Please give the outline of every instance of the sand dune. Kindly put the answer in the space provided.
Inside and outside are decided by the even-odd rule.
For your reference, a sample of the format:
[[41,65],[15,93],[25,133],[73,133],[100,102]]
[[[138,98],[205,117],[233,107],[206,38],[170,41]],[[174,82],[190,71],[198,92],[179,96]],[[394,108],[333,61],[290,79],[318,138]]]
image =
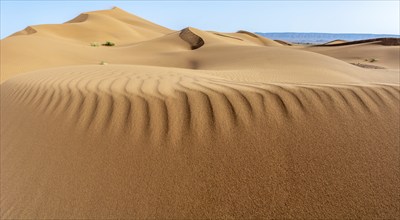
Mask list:
[[307,47],[306,50],[316,52],[336,58],[345,61],[349,63],[358,64],[371,65],[387,69],[391,69],[397,72],[400,68],[399,64],[400,56],[400,47],[398,41],[399,40],[387,38],[380,39],[374,39],[358,41],[344,42],[340,43],[340,42],[321,45],[319,46]]
[[35,37],[58,39],[75,43],[80,43],[87,45],[91,42],[101,42],[107,40],[116,42],[117,44],[121,44],[142,41],[161,36],[173,31],[126,12],[116,7],[111,10],[106,10],[84,13],[69,21],[63,24],[57,24],[30,26],[24,30],[16,33],[10,36],[27,35],[35,34]]
[[[397,46],[384,46],[371,42],[346,45],[309,47],[290,46],[244,31],[233,33],[205,31],[190,27],[175,32],[118,9],[84,13],[64,24],[32,26],[1,41],[1,200],[1,219],[109,219],[270,218],[305,218],[309,219],[376,218],[393,219],[400,216],[400,122],[399,62],[395,62]],[[357,54],[370,55],[378,58],[377,64],[391,69],[368,69],[350,64]],[[92,47],[88,44],[94,41],[112,40],[117,44],[113,47]]]
[[[256,68],[256,73],[269,80],[273,75],[274,81],[286,82],[298,74],[302,77],[295,77],[304,82],[316,82],[322,76],[333,75],[354,75],[365,76],[363,69],[347,64],[357,61],[352,59],[361,53],[374,55],[384,67],[397,68],[398,46],[384,47],[373,44],[370,49],[362,46],[363,50],[353,49],[351,53],[341,50],[337,53],[331,52],[335,48],[317,47],[308,47],[304,49],[341,59],[345,62],[305,51],[294,50],[284,46],[280,43],[246,31],[239,31],[235,33],[224,33],[204,31],[191,27],[186,28],[180,31],[172,31],[130,14],[118,8],[114,9],[84,13],[68,23],[57,25],[41,25],[33,27],[38,32],[28,35],[15,35],[2,40],[1,45],[2,61],[1,82],[17,74],[45,68],[73,65],[98,64],[102,62],[114,64],[127,64],[172,67],[191,69],[214,70],[247,70],[251,72]],[[370,73],[365,79],[370,79],[374,82],[398,82],[400,76],[395,72]],[[110,40],[116,43],[116,47],[93,47],[89,45],[93,42],[104,42]],[[334,76],[332,82],[339,82]],[[312,76],[304,78],[304,74]],[[196,54],[191,50],[196,48]]]
[[323,44],[323,45],[327,46],[336,45],[334,46],[341,45],[350,45],[368,43],[372,43],[387,46],[399,46],[400,44],[400,39],[398,38],[378,38],[374,39],[370,39],[353,41],[336,40]]
[[275,42],[277,42],[283,45],[288,46],[292,46],[293,44],[289,42],[282,40],[275,40]]
[[347,43],[348,41],[337,39],[339,40],[335,40],[322,44],[323,45],[335,45]]
[[[233,39],[192,28],[181,30],[151,40],[114,47],[92,47],[88,45],[72,44],[54,39],[44,39],[37,37],[23,36],[11,37],[3,40],[0,51],[8,56],[1,56],[2,64],[2,81],[20,73],[51,67],[71,65],[98,64],[103,61],[112,64],[127,64],[172,67],[190,69],[213,70],[241,70],[247,79],[247,72],[253,72],[253,80],[258,77],[279,82],[289,82],[299,80],[303,82],[323,82],[330,78],[332,82],[346,82],[350,78],[361,77],[365,80],[370,79],[374,82],[398,82],[399,76],[397,72],[367,73],[362,69],[345,62],[325,56],[300,50],[296,50],[283,46],[258,46],[250,41]],[[189,43],[181,38],[185,30],[189,30],[193,37],[204,40],[204,44],[193,53],[192,47],[196,42]],[[385,58],[378,63],[382,63],[386,58],[392,65],[396,65],[394,57],[384,52]],[[392,48],[393,54],[396,55],[395,48]],[[387,50],[380,47],[376,50]],[[344,76],[347,80],[341,80]],[[309,50],[316,51],[310,48]]]

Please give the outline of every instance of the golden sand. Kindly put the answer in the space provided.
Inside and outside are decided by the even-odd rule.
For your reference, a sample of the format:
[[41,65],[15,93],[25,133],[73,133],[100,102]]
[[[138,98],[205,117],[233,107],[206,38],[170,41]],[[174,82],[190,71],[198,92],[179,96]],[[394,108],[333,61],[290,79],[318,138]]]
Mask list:
[[[306,47],[274,41],[249,32],[225,33],[205,31],[190,27],[179,31],[170,30],[130,14],[118,8],[110,10],[87,12],[64,24],[32,26],[1,41],[1,219],[92,219],[155,218],[159,219],[216,218],[313,218],[375,218],[394,219],[400,217],[400,125],[399,46],[386,46],[371,42],[356,44]],[[352,65],[355,61],[383,67],[383,69],[370,69]],[[106,41],[115,42],[115,47],[90,46],[94,41],[100,44]],[[377,62],[364,61],[374,57]]]

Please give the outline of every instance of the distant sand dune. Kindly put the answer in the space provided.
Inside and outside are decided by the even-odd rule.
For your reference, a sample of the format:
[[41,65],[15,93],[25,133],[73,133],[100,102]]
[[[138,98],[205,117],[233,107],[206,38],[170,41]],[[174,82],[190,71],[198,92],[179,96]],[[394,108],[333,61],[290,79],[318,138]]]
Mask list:
[[330,41],[322,45],[337,45],[340,44],[338,45],[343,44],[348,42],[348,41],[337,39],[339,40],[336,40]]
[[400,68],[400,63],[397,61],[400,60],[399,45],[400,39],[392,38],[380,38],[378,39],[373,39],[357,41],[343,42],[339,42],[337,41],[322,45],[307,47],[306,50],[312,51],[333,57],[338,59],[343,60],[349,63],[354,63],[360,66],[375,66],[379,69],[394,69],[397,73]]
[[241,30],[236,33],[248,35],[257,39],[264,45],[267,46],[280,46],[282,45],[270,39],[264,37],[260,35],[250,32],[242,30]]
[[377,38],[375,39],[371,39],[352,41],[344,41],[338,40],[332,41],[324,44],[322,45],[329,46],[340,46],[358,44],[369,43],[373,43],[386,46],[399,46],[400,44],[400,38]]
[[274,41],[279,43],[283,45],[290,46],[292,46],[292,43],[286,42],[288,41],[278,40],[274,40]]

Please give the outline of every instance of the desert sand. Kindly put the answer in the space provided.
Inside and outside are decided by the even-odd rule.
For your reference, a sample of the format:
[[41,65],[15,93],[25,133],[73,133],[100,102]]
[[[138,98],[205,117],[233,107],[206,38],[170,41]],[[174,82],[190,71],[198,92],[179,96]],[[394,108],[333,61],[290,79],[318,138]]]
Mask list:
[[[117,8],[109,10],[87,12],[63,24],[32,26],[1,40],[1,219],[111,219],[266,218],[336,218],[373,218],[394,219],[400,216],[400,126],[399,45],[383,45],[375,41],[350,44],[339,42],[316,46],[293,46],[287,42],[271,40],[249,32],[225,33],[201,30],[191,27],[176,31],[157,25]],[[100,46],[106,41],[114,42],[115,46]],[[358,63],[380,67],[363,66]]]

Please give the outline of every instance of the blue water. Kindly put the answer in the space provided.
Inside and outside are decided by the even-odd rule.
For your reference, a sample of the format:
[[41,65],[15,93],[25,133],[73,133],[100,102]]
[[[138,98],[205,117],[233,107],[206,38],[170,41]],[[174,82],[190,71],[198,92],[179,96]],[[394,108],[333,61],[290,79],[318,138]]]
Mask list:
[[285,33],[262,33],[256,32],[265,37],[276,40],[282,40],[294,43],[299,43],[303,44],[307,43],[314,44],[320,44],[339,39],[349,41],[362,40],[374,38],[384,38],[389,37],[400,38],[400,35],[375,34],[343,34],[321,33],[293,33],[289,32]]

